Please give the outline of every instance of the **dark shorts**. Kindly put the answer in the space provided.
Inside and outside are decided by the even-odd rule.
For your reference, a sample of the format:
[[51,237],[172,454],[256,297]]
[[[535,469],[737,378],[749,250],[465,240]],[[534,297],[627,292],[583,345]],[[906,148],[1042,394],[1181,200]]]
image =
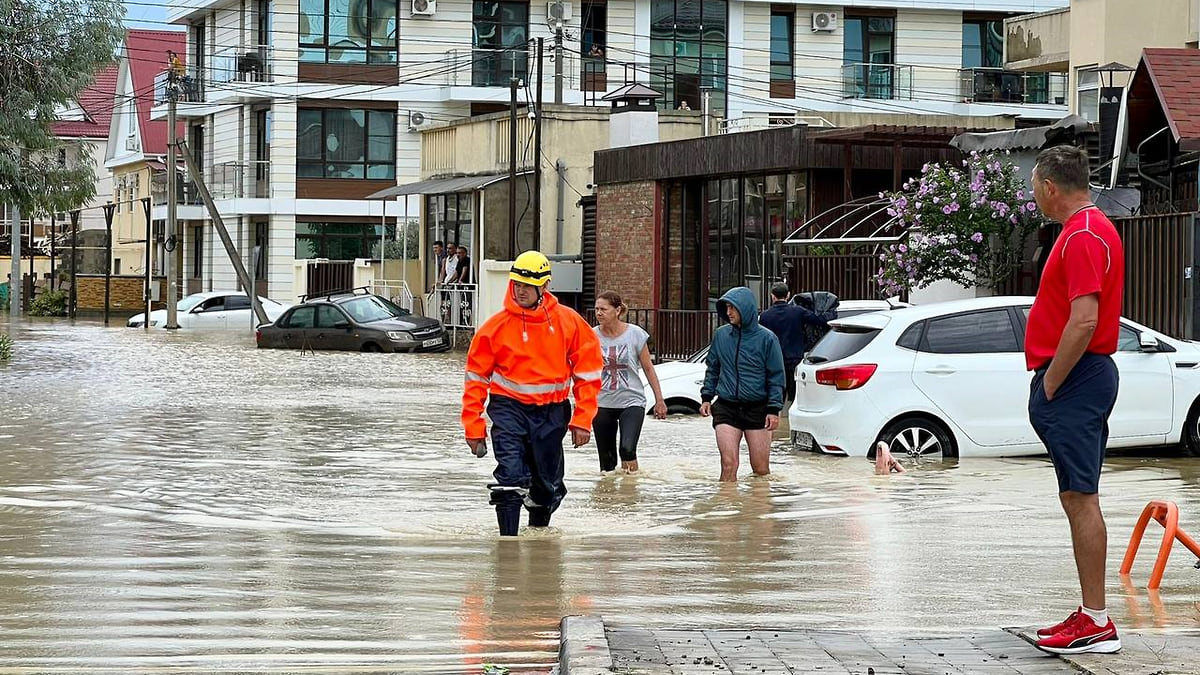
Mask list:
[[1029,419],[1035,431],[1047,449],[1056,471],[1060,493],[1070,491],[1088,494],[1096,494],[1109,433],[1108,421],[1116,401],[1119,379],[1117,368],[1110,356],[1085,353],[1055,395],[1054,400],[1047,401],[1043,384],[1045,369],[1037,370],[1032,381],[1029,403]]
[[719,399],[712,403],[711,410],[714,428],[720,424],[728,425],[743,431],[752,430],[761,430],[766,427],[767,401],[752,402],[736,401],[728,401]]

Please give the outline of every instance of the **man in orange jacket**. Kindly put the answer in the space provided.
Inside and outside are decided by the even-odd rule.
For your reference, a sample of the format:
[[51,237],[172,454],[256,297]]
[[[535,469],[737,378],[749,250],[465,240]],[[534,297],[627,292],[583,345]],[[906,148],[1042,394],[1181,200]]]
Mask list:
[[[596,413],[603,363],[599,343],[592,328],[574,311],[561,305],[545,287],[550,279],[550,262],[538,251],[527,251],[514,260],[503,310],[489,318],[476,332],[468,353],[463,401],[462,421],[468,446],[479,457],[486,449],[487,426],[483,416],[486,400],[496,461],[490,503],[495,506],[501,536],[517,536],[523,504],[529,511],[529,526],[545,527],[565,495],[563,439],[569,427],[575,448],[588,443],[592,421]],[[567,395],[573,390],[575,403],[573,415]]]

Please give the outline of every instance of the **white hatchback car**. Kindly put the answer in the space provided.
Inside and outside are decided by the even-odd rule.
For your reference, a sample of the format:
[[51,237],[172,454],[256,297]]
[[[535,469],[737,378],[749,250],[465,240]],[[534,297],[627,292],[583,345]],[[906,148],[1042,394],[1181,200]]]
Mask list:
[[[682,361],[675,361],[658,364],[654,367],[663,392],[664,399],[671,413],[698,413],[701,402],[700,391],[706,370],[705,359],[709,350],[707,346]],[[847,300],[839,303],[838,310],[839,319],[874,312],[909,307],[906,303],[891,302],[880,300]],[[652,409],[654,404],[653,394],[643,372],[641,376],[645,391],[648,411]]]
[[[877,441],[887,442],[893,455],[1012,456],[1045,454],[1045,450],[1028,421],[1027,406],[1032,376],[1026,369],[1023,350],[1025,324],[1033,297],[994,297],[930,304],[899,312],[877,313],[839,320],[796,369],[797,394],[788,416],[795,446],[843,455],[873,456]],[[1114,356],[1121,377],[1118,398],[1110,422],[1109,448],[1183,443],[1193,455],[1200,449],[1200,345],[1169,337],[1122,318],[1118,351]]]
[[[180,328],[198,330],[253,330],[258,322],[254,319],[247,293],[236,291],[217,291],[191,294],[179,300],[177,307],[177,321]],[[263,297],[258,297],[270,322],[279,318],[289,306]],[[167,312],[164,308],[150,312],[150,326],[160,328],[166,325]],[[140,328],[144,326],[145,313],[140,313],[127,320],[127,327]]]

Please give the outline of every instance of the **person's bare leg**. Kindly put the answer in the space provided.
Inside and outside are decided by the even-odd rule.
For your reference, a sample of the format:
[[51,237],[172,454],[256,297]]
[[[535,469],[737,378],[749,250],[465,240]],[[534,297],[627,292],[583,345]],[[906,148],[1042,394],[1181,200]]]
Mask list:
[[762,476],[770,474],[769,460],[770,456],[770,444],[773,432],[763,429],[761,430],[746,430],[745,435],[749,451],[750,463],[754,474]]
[[638,460],[630,460],[632,461],[622,462],[624,469],[629,473],[636,473],[638,470]]
[[1095,610],[1106,609],[1105,584],[1107,544],[1106,526],[1100,506],[1098,494],[1089,494],[1069,491],[1060,493],[1060,500],[1070,524],[1074,554],[1083,598],[1083,606]]
[[737,480],[737,473],[739,466],[740,445],[743,434],[741,430],[729,425],[721,424],[716,426],[715,430],[721,465],[721,473],[720,480],[724,482],[733,482]]

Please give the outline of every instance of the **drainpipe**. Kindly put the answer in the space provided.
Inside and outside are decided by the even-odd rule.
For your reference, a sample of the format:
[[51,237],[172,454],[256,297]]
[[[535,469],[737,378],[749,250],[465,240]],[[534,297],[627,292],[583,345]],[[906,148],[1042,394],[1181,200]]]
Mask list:
[[557,205],[556,220],[556,238],[555,251],[558,255],[563,253],[564,222],[565,204],[565,195],[567,187],[566,176],[567,164],[560,159],[555,162],[555,167],[558,178]]

